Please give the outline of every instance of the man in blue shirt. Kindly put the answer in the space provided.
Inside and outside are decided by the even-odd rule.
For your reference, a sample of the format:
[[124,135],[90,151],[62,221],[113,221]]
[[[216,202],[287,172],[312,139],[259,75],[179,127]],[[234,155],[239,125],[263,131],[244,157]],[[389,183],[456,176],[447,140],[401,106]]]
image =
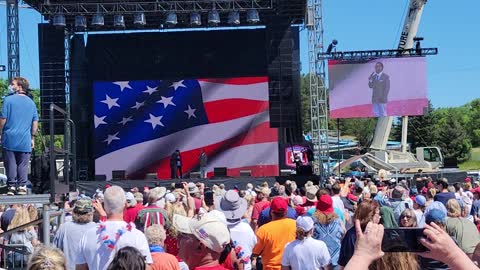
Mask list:
[[[271,209],[270,206],[261,211],[258,221],[258,227],[259,227],[271,221],[271,217],[270,212]],[[286,217],[289,218],[296,220],[296,219],[298,216],[296,210],[289,206],[288,205]],[[286,197],[285,200],[288,200]]]
[[28,174],[28,167],[31,153],[34,146],[34,137],[38,129],[38,114],[34,101],[28,96],[29,86],[28,82],[25,78],[19,77],[15,77],[12,81],[9,87],[15,94],[8,96],[4,99],[0,121],[0,127],[2,148],[3,158],[7,176],[8,195],[25,195],[27,191],[26,187]]

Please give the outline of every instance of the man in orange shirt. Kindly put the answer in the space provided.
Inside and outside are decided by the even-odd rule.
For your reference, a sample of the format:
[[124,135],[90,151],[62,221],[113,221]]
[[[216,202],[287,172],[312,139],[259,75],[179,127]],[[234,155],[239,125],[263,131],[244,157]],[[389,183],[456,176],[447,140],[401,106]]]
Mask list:
[[286,244],[294,240],[296,236],[296,224],[295,220],[287,218],[286,217],[288,206],[286,199],[281,197],[275,197],[272,201],[270,207],[270,214],[272,218],[272,221],[260,227],[256,232],[257,238],[257,243],[253,249],[252,260],[252,269],[256,269],[256,257],[262,256],[263,268],[265,270],[281,270],[281,261],[284,249]]

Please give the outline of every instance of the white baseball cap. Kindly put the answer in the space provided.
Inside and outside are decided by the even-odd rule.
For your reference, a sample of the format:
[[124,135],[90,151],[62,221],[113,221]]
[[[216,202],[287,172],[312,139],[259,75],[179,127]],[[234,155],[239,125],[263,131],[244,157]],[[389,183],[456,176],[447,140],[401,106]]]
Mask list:
[[126,201],[134,201],[135,199],[133,193],[129,192],[126,192],[125,195]]
[[307,232],[313,229],[314,223],[313,219],[309,216],[299,216],[296,220],[296,225],[297,229],[301,229],[306,232]]
[[179,232],[187,234],[192,234],[201,242],[210,249],[218,253],[222,252],[227,244],[230,243],[230,234],[226,224],[213,215],[206,214],[199,218],[199,217],[190,218],[183,216],[175,214],[172,221],[173,225]]

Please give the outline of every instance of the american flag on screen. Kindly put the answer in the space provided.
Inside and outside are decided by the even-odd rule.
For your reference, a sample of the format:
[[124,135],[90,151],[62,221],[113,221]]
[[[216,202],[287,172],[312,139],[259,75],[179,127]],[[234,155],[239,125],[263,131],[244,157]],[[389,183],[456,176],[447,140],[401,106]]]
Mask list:
[[170,178],[169,158],[177,148],[181,153],[183,173],[199,170],[199,156],[203,148],[208,156],[207,172],[211,175],[214,167],[227,167],[230,176],[239,175],[239,170],[251,170],[253,176],[271,176],[278,175],[278,138],[277,129],[270,128],[268,98],[268,77],[243,77],[226,79],[192,79],[176,81],[145,80],[108,82],[100,81],[94,82],[94,123],[95,131],[94,138],[96,174],[105,174],[109,180],[113,170],[126,170],[129,179],[143,179],[147,173],[156,173],[159,178]]

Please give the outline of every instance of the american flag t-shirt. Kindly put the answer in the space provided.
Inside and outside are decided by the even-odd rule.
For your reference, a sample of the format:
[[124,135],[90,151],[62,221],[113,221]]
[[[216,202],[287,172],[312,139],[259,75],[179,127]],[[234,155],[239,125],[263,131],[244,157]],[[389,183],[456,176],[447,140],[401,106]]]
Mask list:
[[141,179],[148,173],[156,173],[159,178],[170,178],[169,157],[178,148],[181,152],[183,173],[199,170],[199,156],[203,148],[208,156],[207,171],[211,174],[214,167],[227,167],[231,176],[238,175],[241,169],[252,170],[252,176],[265,176],[278,175],[278,139],[277,130],[269,127],[268,100],[268,77],[244,77],[225,79],[194,79],[175,81],[145,80],[113,82],[94,82],[94,123],[95,133],[94,138],[96,174],[105,174],[110,180],[112,170],[125,170],[130,179]]

